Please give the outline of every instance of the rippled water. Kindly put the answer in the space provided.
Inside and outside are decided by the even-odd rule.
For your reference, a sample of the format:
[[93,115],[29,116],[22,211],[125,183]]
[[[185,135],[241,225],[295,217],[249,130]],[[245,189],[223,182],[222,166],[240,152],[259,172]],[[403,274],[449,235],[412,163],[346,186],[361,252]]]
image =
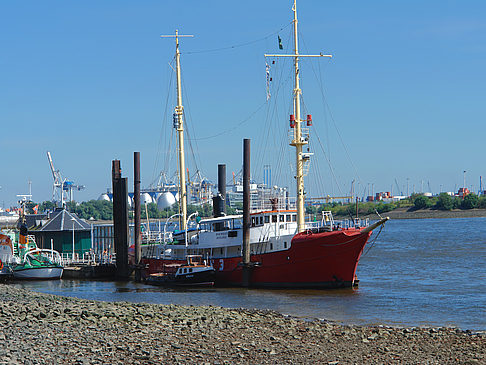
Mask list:
[[234,308],[239,307],[269,309],[300,317],[324,318],[345,323],[368,324],[455,326],[465,329],[486,330],[486,218],[455,219],[397,220],[388,222],[378,239],[373,243],[374,235],[366,248],[358,269],[359,289],[333,290],[276,290],[224,288],[173,290],[129,282],[84,281],[68,280],[41,282],[22,282],[14,285],[52,294],[107,301],[121,301],[195,305],[215,305]]

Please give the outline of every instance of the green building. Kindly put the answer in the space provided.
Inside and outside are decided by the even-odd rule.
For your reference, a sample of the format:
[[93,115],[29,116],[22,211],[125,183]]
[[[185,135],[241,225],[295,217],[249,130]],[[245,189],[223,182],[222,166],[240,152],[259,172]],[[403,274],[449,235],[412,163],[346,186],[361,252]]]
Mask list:
[[52,248],[60,253],[63,257],[67,257],[71,258],[74,252],[74,257],[82,258],[85,253],[90,251],[92,247],[91,232],[91,226],[75,214],[71,213],[64,209],[59,208],[55,212],[51,213],[49,219],[38,221],[33,227],[29,228],[29,234],[33,234],[36,240],[37,246],[41,248]]

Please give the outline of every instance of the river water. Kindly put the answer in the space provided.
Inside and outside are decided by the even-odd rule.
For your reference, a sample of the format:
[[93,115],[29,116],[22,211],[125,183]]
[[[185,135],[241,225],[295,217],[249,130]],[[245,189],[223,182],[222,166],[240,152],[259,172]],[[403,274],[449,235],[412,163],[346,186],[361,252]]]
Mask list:
[[231,288],[192,289],[176,290],[150,286],[132,282],[117,282],[68,280],[37,282],[19,282],[12,285],[46,293],[105,301],[120,301],[191,305],[212,305],[233,308],[249,308],[270,309],[298,317],[326,319],[349,324],[383,324],[405,326],[455,326],[465,329],[486,331],[486,218],[398,220],[388,222],[378,238],[374,242],[375,233],[366,247],[358,268],[359,285],[358,289],[332,290],[274,290]]

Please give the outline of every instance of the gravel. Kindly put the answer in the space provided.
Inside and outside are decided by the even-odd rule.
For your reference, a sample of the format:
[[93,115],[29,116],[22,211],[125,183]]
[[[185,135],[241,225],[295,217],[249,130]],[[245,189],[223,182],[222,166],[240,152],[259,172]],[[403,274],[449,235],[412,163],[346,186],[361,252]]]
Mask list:
[[486,333],[466,331],[447,327],[429,328],[419,327],[401,328],[386,326],[348,326],[321,320],[308,321],[290,317],[271,311],[240,309],[228,309],[210,306],[187,306],[116,302],[100,302],[42,294],[0,284],[0,364],[193,364],[285,364],[289,363],[338,365],[343,364],[486,364]]

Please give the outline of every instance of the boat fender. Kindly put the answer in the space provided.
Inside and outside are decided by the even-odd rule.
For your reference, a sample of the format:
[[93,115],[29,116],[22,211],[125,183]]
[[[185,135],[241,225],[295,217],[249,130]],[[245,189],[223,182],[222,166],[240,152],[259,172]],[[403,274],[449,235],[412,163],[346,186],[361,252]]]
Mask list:
[[0,270],[4,269],[3,268],[3,263],[1,259],[0,261]]

